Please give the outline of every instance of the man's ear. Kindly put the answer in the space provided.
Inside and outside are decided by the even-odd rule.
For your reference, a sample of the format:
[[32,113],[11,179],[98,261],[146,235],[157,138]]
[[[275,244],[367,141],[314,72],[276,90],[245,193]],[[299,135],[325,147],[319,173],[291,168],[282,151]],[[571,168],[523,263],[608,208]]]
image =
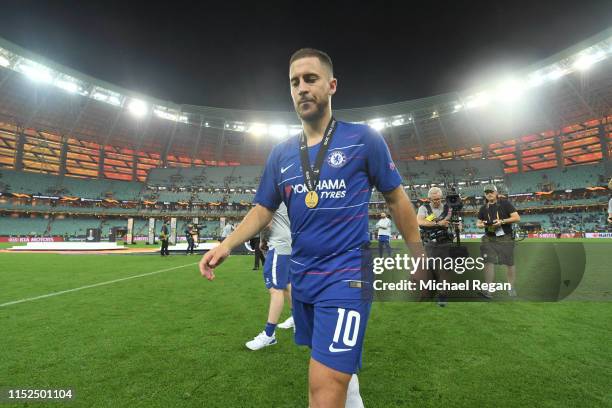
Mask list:
[[334,95],[336,93],[338,80],[336,79],[338,78],[331,78],[329,83],[330,91],[330,95]]

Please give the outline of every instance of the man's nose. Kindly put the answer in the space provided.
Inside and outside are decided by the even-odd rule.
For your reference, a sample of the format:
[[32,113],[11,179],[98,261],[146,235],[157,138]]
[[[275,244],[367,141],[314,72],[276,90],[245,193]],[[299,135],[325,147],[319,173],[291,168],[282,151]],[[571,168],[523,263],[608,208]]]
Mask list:
[[298,88],[298,94],[302,96],[303,95],[307,93],[308,93],[308,89],[306,84],[304,81],[300,81]]

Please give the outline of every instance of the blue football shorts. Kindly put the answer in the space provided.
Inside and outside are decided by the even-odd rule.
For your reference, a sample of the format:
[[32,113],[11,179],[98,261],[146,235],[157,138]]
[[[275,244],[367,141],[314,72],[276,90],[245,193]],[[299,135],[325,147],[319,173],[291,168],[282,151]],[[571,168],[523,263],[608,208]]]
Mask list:
[[289,261],[290,255],[278,255],[273,248],[267,253],[263,271],[263,275],[266,288],[285,289],[289,283]]
[[311,348],[311,358],[328,367],[347,374],[353,374],[358,372],[362,364],[362,352],[365,333],[372,303],[361,300],[328,300],[311,304],[302,302],[293,297],[292,301],[295,326],[295,342],[299,345],[305,345]]

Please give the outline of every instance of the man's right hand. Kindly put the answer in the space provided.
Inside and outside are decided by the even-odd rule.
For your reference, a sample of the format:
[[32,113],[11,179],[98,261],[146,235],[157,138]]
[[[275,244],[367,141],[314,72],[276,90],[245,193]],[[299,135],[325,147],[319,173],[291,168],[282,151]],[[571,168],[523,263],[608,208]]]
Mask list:
[[221,243],[216,247],[206,252],[199,263],[199,267],[201,275],[211,281],[215,278],[214,269],[222,263],[230,254],[230,249]]
[[442,227],[448,228],[449,224],[449,220],[445,219],[438,221],[438,225]]

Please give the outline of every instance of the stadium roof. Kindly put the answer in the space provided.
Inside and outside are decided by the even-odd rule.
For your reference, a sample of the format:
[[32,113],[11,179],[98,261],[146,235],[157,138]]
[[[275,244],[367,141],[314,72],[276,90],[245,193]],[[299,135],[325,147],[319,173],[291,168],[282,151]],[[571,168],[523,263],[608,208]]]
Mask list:
[[[149,97],[85,75],[41,57],[0,38],[0,121],[22,129],[33,129],[106,145],[126,147],[138,151],[156,152],[164,157],[169,155],[190,157],[212,162],[261,164],[272,145],[289,134],[299,131],[300,125],[294,112],[250,111],[178,104]],[[612,114],[612,27],[599,34],[523,70],[511,78],[501,78],[499,83],[485,84],[478,88],[391,104],[333,111],[340,120],[366,123],[384,133],[396,158],[405,159],[435,155],[453,158],[456,151],[480,145],[484,151],[492,143],[547,131],[562,132],[564,127],[602,119]]]

